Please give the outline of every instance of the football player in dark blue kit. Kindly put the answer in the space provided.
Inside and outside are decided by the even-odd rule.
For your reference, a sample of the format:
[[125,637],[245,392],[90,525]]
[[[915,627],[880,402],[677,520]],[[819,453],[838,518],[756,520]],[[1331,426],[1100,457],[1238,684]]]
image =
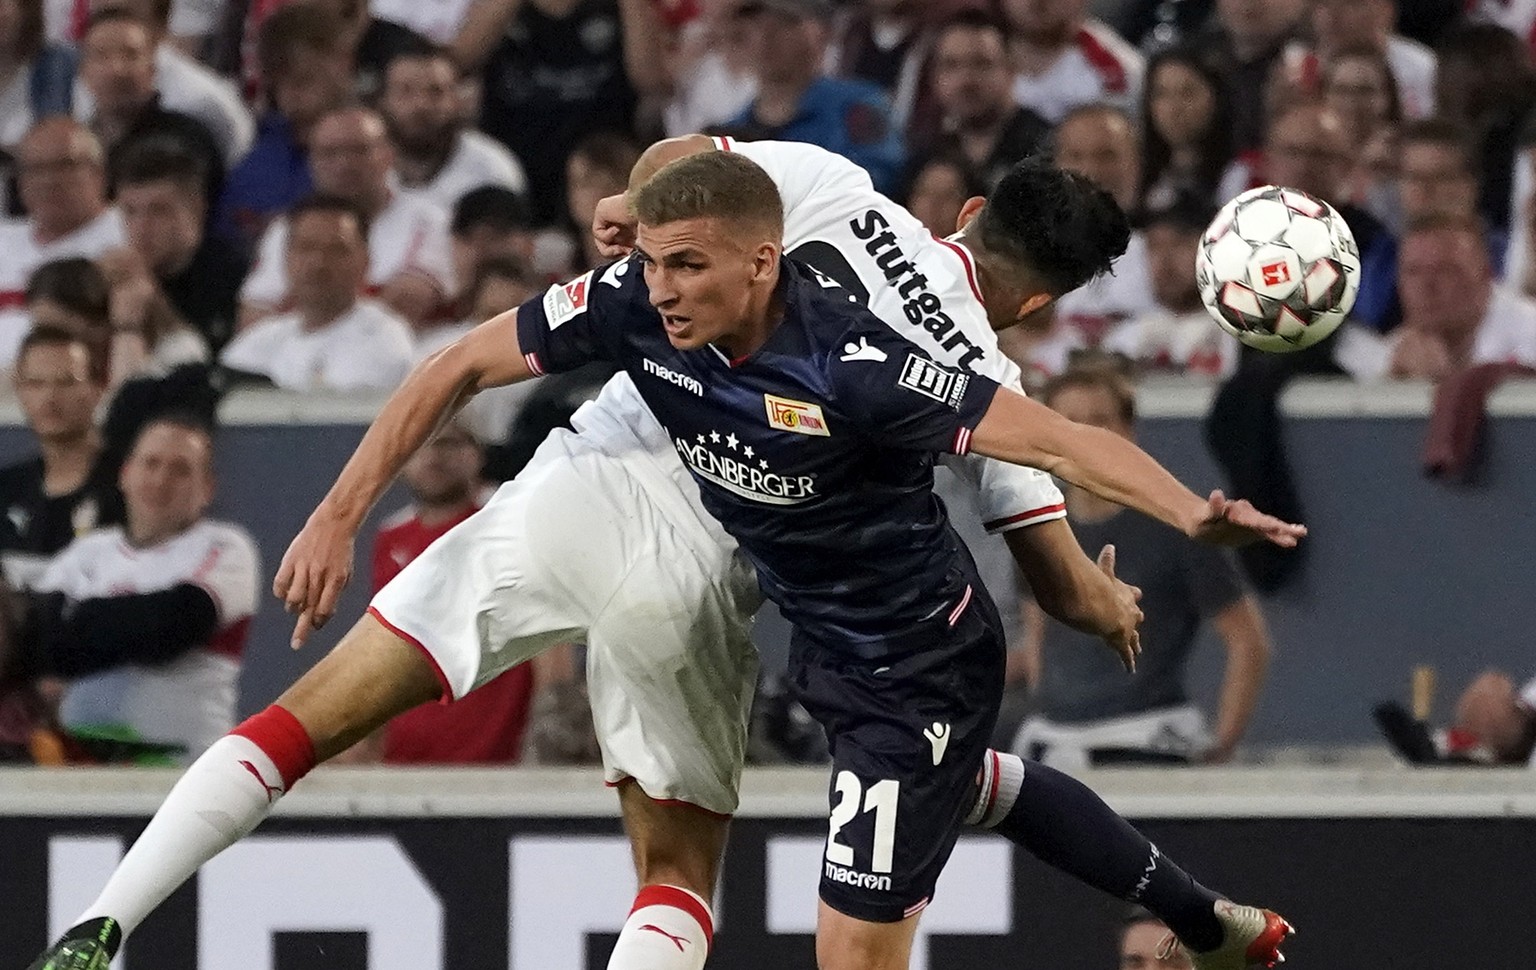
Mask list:
[[[625,366],[700,487],[703,504],[741,545],[765,591],[794,626],[790,679],[800,699],[827,730],[833,756],[831,824],[822,876],[818,956],[823,969],[906,968],[916,915],[926,905],[961,825],[976,806],[975,786],[1000,701],[1004,648],[998,617],[966,550],[931,492],[934,454],[969,450],[1045,469],[1212,541],[1262,538],[1291,546],[1305,532],[1217,495],[1202,501],[1141,451],[1069,422],[988,379],[939,366],[893,332],[829,279],[780,254],[781,215],[774,185],[753,163],[718,152],[684,159],[665,168],[634,196],[639,223],[635,255],[608,268],[566,299],[530,301],[516,313],[517,343],[529,372],[565,371],[599,358]],[[1287,928],[1274,916],[1269,932],[1277,944]]]

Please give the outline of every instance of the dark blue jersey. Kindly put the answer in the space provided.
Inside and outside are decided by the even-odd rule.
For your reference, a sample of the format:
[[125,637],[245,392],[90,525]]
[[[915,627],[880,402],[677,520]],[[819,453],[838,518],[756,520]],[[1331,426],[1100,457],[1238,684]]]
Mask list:
[[802,634],[825,647],[876,659],[932,644],[982,590],[968,555],[949,525],[942,504],[932,494],[932,468],[936,452],[962,453],[999,386],[986,378],[939,366],[827,279],[792,258],[781,261],[782,321],[758,352],[734,362],[713,347],[684,351],[673,348],[649,299],[641,263],[634,257],[555,288],[519,309],[518,341],[536,373],[568,370],[598,358],[624,366],[700,487],[704,506],[739,543],[756,568],[764,590]]

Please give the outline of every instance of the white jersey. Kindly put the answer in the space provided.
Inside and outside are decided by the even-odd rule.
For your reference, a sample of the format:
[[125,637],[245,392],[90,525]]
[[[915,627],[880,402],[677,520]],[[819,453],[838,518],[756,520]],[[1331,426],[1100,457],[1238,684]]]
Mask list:
[[13,219],[0,221],[0,312],[0,371],[11,369],[22,339],[30,328],[30,319],[25,310],[25,292],[28,279],[39,266],[52,261],[71,257],[98,258],[106,252],[124,245],[125,237],[122,223],[116,208],[109,208],[96,218],[69,234],[46,244],[38,242],[29,220]]
[[[742,154],[765,169],[779,188],[785,209],[784,252],[812,265],[861,299],[876,315],[939,362],[988,377],[1004,385],[1021,390],[1019,368],[1000,351],[977,289],[974,260],[962,244],[933,237],[913,215],[874,190],[866,171],[843,158],[816,146],[782,142],[743,143],[718,138],[717,147]],[[1062,494],[1047,474],[974,455],[952,461],[953,469],[981,490],[981,513],[989,531],[1002,531],[1065,516]],[[579,431],[618,443],[637,440],[672,481],[678,461],[672,444],[625,374],[620,374],[572,418]]]
[[425,184],[400,188],[402,193],[422,197],[451,213],[461,196],[472,190],[489,185],[507,188],[520,194],[527,193],[527,181],[524,168],[516,157],[500,143],[478,131],[466,130],[460,132],[449,158],[433,178]]
[[128,543],[121,527],[100,529],[72,542],[51,564],[37,586],[40,590],[64,593],[73,600],[158,592],[189,583],[207,590],[215,604],[218,626],[209,642],[162,666],[129,665],[82,678],[70,684],[60,711],[65,725],[116,725],[128,727],[141,739],[182,744],[194,756],[234,727],[239,664],[257,602],[260,579],[259,555],[251,536],[235,525],[204,519],[182,533],[152,548],[135,548]]
[[[448,215],[442,207],[416,194],[397,191],[370,225],[368,239],[370,257],[367,283],[372,293],[396,277],[408,273],[421,274],[432,280],[445,296],[455,292]],[[286,271],[287,219],[281,218],[272,223],[262,236],[255,263],[241,290],[241,302],[270,306],[280,306],[286,299],[289,285]]]
[[1051,67],[1036,75],[1017,74],[1013,87],[1014,101],[1036,112],[1052,124],[1057,124],[1074,109],[1087,104],[1110,103],[1133,113],[1139,110],[1140,91],[1145,65],[1143,57],[1111,28],[1100,21],[1089,19],[1083,22]]
[[404,378],[414,361],[414,340],[409,326],[381,303],[361,298],[345,313],[320,330],[305,331],[298,312],[269,316],[237,334],[221,355],[223,365],[242,372],[267,376],[280,388],[302,392],[323,391],[393,390]]

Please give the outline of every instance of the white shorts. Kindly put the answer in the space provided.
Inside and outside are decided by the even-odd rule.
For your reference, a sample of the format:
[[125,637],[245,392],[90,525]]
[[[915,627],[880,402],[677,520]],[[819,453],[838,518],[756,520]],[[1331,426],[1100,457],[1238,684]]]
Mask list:
[[646,454],[610,455],[579,435],[561,430],[550,435],[518,478],[501,486],[483,509],[436,541],[376,595],[370,608],[381,621],[417,645],[433,660],[455,699],[560,642],[586,642],[589,694],[608,781],[634,778],[652,799],[682,801],[725,816],[734,813],[759,662],[749,631],[760,597],[753,571],[717,526],[700,521],[678,490],[679,483],[665,477]]

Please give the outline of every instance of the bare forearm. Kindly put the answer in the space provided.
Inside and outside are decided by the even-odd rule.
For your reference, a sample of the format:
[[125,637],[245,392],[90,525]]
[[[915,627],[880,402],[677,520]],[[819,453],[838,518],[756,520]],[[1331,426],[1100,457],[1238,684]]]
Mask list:
[[471,4],[460,29],[450,46],[450,55],[464,72],[476,71],[493,49],[520,8],[523,0],[477,0]]
[[1216,733],[1216,744],[1219,751],[1230,753],[1242,739],[1255,711],[1266,678],[1270,655],[1270,645],[1261,614],[1250,598],[1246,597],[1217,617],[1217,626],[1228,647],[1228,655],[1219,699]]
[[1153,458],[1129,440],[1107,430],[1069,421],[1037,402],[1001,388],[972,438],[972,451],[997,459],[1039,468],[1113,502],[1132,508],[1190,534],[1206,515],[1207,503],[1175,478]]
[[1113,628],[1117,605],[1114,599],[1114,582],[1087,557],[1064,518],[1005,532],[1004,539],[1029,584],[1036,603],[1048,615],[1078,631],[1096,635]]

